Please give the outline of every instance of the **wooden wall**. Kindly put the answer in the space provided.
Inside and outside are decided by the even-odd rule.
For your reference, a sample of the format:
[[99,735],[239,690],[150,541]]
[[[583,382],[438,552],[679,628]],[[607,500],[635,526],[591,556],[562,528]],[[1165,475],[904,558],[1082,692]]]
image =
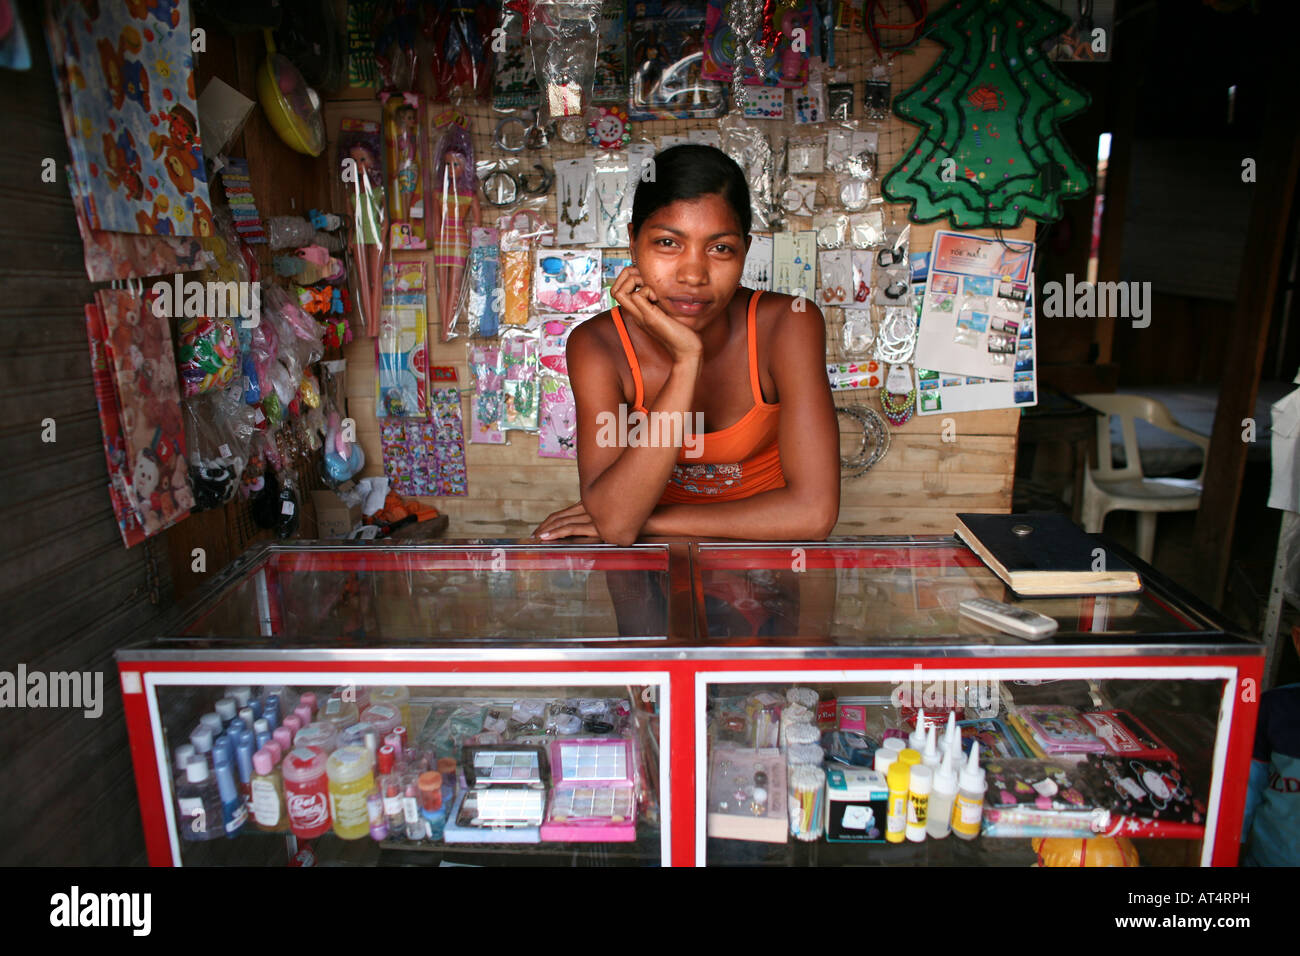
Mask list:
[[[944,416],[917,417],[895,432],[889,456],[864,477],[844,480],[837,534],[950,533],[955,511],[1010,511],[1019,409],[955,414],[956,442],[943,442],[938,435]],[[576,465],[568,460],[538,458],[536,435],[510,431],[508,446],[467,445],[469,496],[427,499],[451,518],[449,537],[526,534],[550,512],[578,500]],[[382,455],[375,415],[375,367],[373,339],[358,338],[346,350],[348,404],[367,458],[366,475],[382,475]],[[861,113],[861,83],[877,60],[864,34],[837,34],[837,66],[857,85],[857,111]],[[378,119],[381,111],[370,90],[351,90],[326,104],[326,123],[332,158],[341,117]],[[920,46],[897,57],[893,85],[896,93],[910,85],[934,63],[940,47],[926,40]],[[915,128],[893,116],[880,127],[880,166],[886,172],[915,136]],[[431,364],[456,366],[466,415],[470,388],[464,339],[431,343]],[[461,107],[473,120],[472,134],[478,159],[503,156],[490,141],[495,118],[485,106]],[[652,138],[697,128],[716,128],[717,119],[634,123],[633,136]],[[556,142],[539,156],[545,164],[583,154],[585,147]],[[934,231],[947,225],[911,226],[912,250],[929,250]],[[830,359],[839,357],[835,341],[843,311],[826,308]],[[873,391],[836,393],[838,404],[879,404]],[[1033,239],[1036,224],[1027,221],[1020,229],[1003,232],[1005,238]],[[906,207],[886,205],[886,222],[905,224]],[[843,453],[855,452],[859,439],[845,430]],[[430,329],[438,328],[434,296],[430,296]],[[553,222],[555,210],[552,196],[547,205]],[[344,198],[335,185],[336,207]],[[399,252],[399,258],[426,255]],[[789,120],[770,126],[793,127]],[[485,216],[496,213],[485,204]],[[530,151],[524,161],[537,161]]]

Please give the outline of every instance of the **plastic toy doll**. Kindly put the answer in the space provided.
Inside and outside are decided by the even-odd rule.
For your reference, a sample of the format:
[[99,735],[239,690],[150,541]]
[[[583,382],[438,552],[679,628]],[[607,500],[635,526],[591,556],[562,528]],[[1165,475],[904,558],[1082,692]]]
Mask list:
[[444,341],[449,339],[454,325],[455,311],[470,247],[470,229],[481,223],[481,210],[478,198],[473,149],[468,133],[460,126],[451,126],[440,141],[433,177],[430,244],[433,250],[439,314]]
[[385,235],[385,195],[377,132],[349,130],[345,128],[339,151],[344,160],[351,159],[355,164],[354,181],[348,184],[354,222],[351,247],[355,262],[359,312],[364,317],[367,335],[377,336],[382,300],[383,247]]

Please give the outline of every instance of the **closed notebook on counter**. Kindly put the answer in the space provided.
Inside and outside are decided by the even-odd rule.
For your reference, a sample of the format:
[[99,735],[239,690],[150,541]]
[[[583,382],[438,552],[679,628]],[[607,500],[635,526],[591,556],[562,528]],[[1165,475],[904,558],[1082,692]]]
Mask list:
[[1128,563],[1073,524],[1066,516],[1057,514],[1033,515],[1018,514],[1002,515],[962,513],[957,515],[956,535],[981,558],[983,562],[1019,596],[1028,597],[1049,595],[1114,594],[1140,591],[1143,587],[1140,576]]

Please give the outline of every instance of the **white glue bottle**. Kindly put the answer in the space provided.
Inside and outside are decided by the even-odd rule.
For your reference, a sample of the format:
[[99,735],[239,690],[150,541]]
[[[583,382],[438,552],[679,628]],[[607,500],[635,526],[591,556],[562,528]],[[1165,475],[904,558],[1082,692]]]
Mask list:
[[940,768],[934,773],[928,810],[926,831],[929,838],[942,839],[950,834],[953,807],[958,787],[957,775],[954,765],[951,751],[946,751]]
[[936,737],[937,729],[935,724],[931,724],[927,731],[925,744],[922,753],[922,764],[934,771],[938,771],[941,759],[941,753],[937,746]]
[[986,788],[985,771],[978,765],[979,745],[976,740],[973,744],[968,761],[959,776],[957,795],[953,806],[952,829],[953,834],[963,840],[973,840],[980,834],[983,804]]
[[919,709],[917,714],[915,726],[908,738],[908,746],[919,753],[923,751],[925,743],[926,735],[927,720],[923,709]]

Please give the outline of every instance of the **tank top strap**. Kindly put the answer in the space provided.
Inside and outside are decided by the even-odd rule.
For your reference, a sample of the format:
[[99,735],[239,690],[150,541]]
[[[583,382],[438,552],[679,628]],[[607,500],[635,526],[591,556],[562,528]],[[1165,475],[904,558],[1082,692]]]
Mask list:
[[635,394],[634,409],[644,412],[644,389],[640,366],[618,306],[614,306],[611,311],[611,315],[622,343],[634,382]]
[[747,334],[750,380],[755,405],[760,407],[767,404],[764,399],[761,390],[758,368],[758,354],[756,324],[757,305],[762,292],[758,290],[754,290],[751,295],[747,312]]

